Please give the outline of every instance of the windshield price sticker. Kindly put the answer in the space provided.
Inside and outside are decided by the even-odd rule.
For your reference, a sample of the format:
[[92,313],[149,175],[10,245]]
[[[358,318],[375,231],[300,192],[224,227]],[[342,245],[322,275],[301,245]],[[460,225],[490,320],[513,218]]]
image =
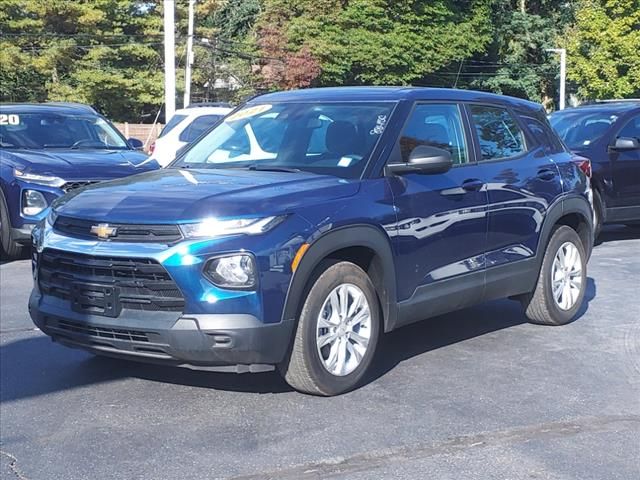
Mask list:
[[259,105],[243,109],[231,115],[225,119],[225,122],[231,122],[248,118],[261,114],[268,111],[272,108],[272,105],[265,104],[263,105]]
[[20,119],[19,115],[15,114],[0,114],[0,126],[11,125],[15,126],[20,124]]

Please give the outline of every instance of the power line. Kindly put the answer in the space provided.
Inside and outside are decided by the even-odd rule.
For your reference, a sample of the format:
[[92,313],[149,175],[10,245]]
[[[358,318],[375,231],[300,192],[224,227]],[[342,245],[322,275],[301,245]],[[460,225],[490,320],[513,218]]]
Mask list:
[[107,47],[108,48],[113,47],[134,46],[141,45],[146,46],[159,45],[163,45],[163,42],[128,42],[124,43],[104,44],[79,45],[75,44],[54,45],[42,46],[27,46],[23,47],[24,50],[31,51],[36,51],[47,50],[53,48],[81,48],[86,49]]

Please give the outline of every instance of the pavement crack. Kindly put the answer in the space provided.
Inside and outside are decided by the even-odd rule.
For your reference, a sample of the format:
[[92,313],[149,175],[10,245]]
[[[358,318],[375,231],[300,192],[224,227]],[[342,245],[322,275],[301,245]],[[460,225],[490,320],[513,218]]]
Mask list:
[[18,461],[15,456],[7,452],[0,450],[0,455],[4,456],[10,460],[8,466],[11,472],[20,480],[28,480],[28,479],[17,466]]
[[371,471],[392,462],[412,460],[442,455],[453,455],[461,451],[472,448],[484,448],[490,446],[516,444],[536,438],[545,437],[555,438],[575,435],[585,432],[601,431],[622,423],[630,423],[640,425],[640,415],[614,415],[599,417],[588,417],[567,421],[553,422],[513,428],[505,430],[453,437],[440,443],[394,447],[378,451],[358,454],[348,457],[336,457],[317,462],[291,466],[286,468],[257,474],[234,476],[229,480],[261,480],[270,479],[287,480],[323,479],[359,472]]

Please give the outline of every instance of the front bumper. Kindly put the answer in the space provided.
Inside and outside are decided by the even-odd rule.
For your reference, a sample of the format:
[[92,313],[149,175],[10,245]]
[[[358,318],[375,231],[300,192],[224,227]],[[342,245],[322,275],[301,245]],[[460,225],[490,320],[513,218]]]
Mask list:
[[70,347],[79,348],[98,354],[151,363],[185,367],[198,370],[229,371],[238,373],[268,371],[283,360],[288,349],[294,325],[294,321],[266,324],[250,314],[210,314],[190,315],[173,312],[152,312],[124,310],[118,318],[113,318],[77,313],[70,310],[67,302],[57,298],[43,295],[35,288],[29,300],[29,310],[34,323],[55,341]]
[[28,224],[24,223],[22,227],[18,228],[12,228],[11,232],[13,240],[18,243],[25,244],[31,244],[31,233],[36,224]]

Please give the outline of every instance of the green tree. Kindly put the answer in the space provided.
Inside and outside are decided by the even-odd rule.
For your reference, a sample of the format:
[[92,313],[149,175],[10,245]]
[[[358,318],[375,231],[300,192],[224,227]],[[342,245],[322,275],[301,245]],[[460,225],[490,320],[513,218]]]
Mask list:
[[58,100],[86,102],[95,106],[114,120],[137,120],[156,111],[163,101],[162,77],[161,36],[162,18],[161,1],[111,0],[3,0],[0,10],[0,93],[3,101],[33,101]]
[[257,35],[262,61],[262,73],[268,85],[275,88],[315,85],[409,84],[449,63],[453,59],[463,59],[482,51],[490,41],[489,12],[485,1],[467,0],[463,1],[371,0],[267,0],[259,19]]
[[[257,56],[253,28],[262,7],[261,0],[224,0],[208,6],[204,4],[199,4],[197,31],[198,36],[208,38],[211,43],[207,46],[196,46],[195,51],[196,66],[193,76],[193,90],[196,98],[212,100],[239,101],[255,92],[255,76],[252,68]],[[216,80],[221,78],[226,80],[231,78],[240,83],[239,89],[231,91],[218,89],[214,91],[211,87]]]
[[573,8],[570,2],[562,0],[489,0],[490,16],[491,41],[485,50],[462,62],[454,62],[425,79],[425,83],[433,83],[444,86],[453,86],[483,90],[529,99],[547,104],[556,96],[559,71],[558,61],[554,55],[545,51],[558,46],[558,38],[565,32],[573,17]]
[[640,0],[580,0],[578,5],[575,24],[566,37],[566,45],[568,52],[568,77],[578,86],[578,95],[584,99],[640,97]]

